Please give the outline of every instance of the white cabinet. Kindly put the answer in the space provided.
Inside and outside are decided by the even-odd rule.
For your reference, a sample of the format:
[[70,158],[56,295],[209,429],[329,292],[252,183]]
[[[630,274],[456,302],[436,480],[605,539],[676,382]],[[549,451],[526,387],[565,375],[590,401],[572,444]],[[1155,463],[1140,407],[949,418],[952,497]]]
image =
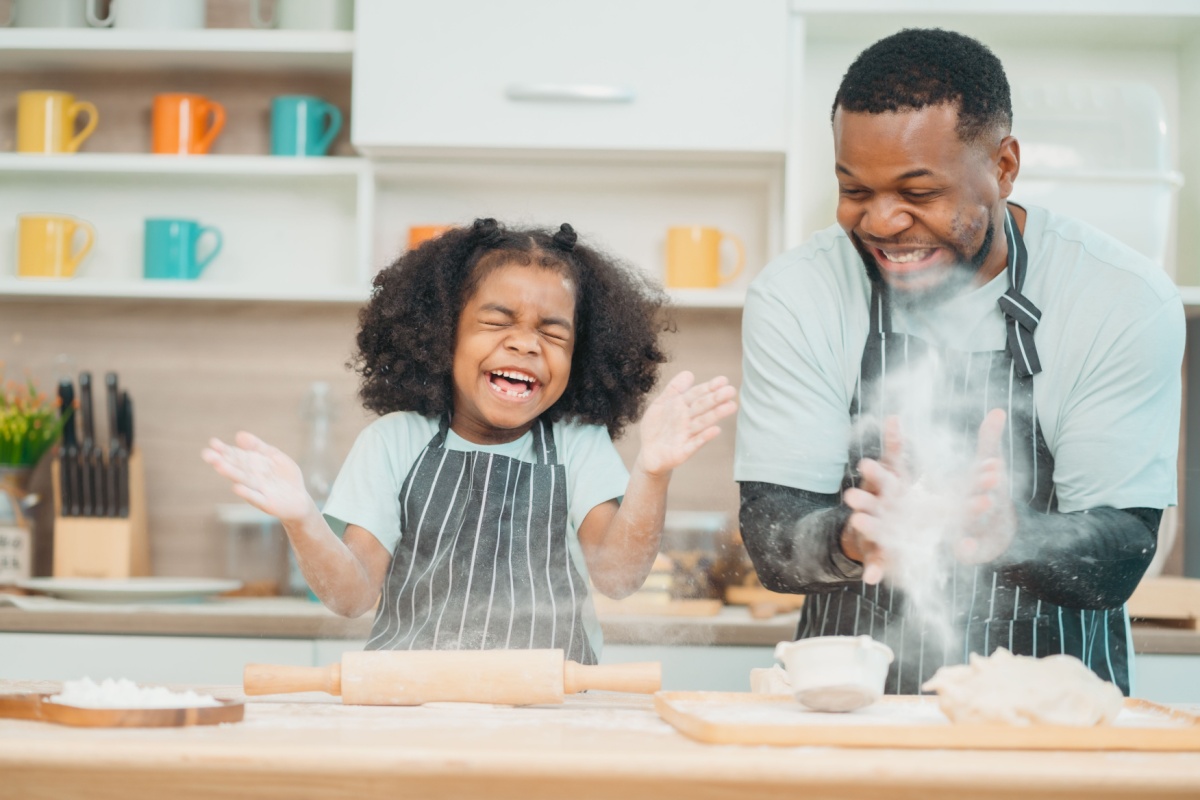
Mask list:
[[357,4],[353,142],[367,150],[473,148],[780,153],[785,147],[787,27],[785,0],[608,0],[602,3],[564,2],[557,0],[360,0]]

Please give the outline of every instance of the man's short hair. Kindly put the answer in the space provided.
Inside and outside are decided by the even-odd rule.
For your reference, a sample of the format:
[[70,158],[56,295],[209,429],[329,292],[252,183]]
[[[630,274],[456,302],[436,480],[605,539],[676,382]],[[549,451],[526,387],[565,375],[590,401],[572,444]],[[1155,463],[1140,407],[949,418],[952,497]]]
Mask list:
[[1012,116],[1010,88],[1001,62],[983,43],[964,35],[940,29],[906,29],[878,41],[859,54],[844,75],[834,100],[833,113],[839,108],[852,112],[880,113],[916,110],[949,103],[958,105],[958,136],[965,142],[975,142],[989,134],[1007,134],[1011,129]]

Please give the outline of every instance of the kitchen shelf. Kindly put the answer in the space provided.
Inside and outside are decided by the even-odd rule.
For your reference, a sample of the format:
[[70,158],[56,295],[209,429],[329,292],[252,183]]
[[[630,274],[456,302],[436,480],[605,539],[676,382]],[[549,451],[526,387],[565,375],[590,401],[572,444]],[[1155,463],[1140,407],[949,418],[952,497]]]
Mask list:
[[668,293],[674,305],[680,308],[740,309],[744,306],[746,293],[744,289],[669,289]]
[[0,279],[0,299],[107,299],[111,300],[140,299],[207,301],[304,302],[360,304],[368,300],[370,288],[347,286],[244,285],[204,281],[112,280],[78,278],[61,280],[6,278]]
[[354,157],[293,158],[270,156],[214,155],[190,156],[175,156],[140,154],[81,153],[63,155],[0,153],[0,173],[48,173],[171,175],[294,177],[338,177],[357,178],[368,174],[369,166],[365,159]]
[[316,31],[214,29],[171,31],[92,29],[0,29],[0,70],[45,70],[76,69],[91,71],[107,69],[160,68],[237,71],[270,68],[293,70],[349,72],[353,61],[354,33],[342,31]]

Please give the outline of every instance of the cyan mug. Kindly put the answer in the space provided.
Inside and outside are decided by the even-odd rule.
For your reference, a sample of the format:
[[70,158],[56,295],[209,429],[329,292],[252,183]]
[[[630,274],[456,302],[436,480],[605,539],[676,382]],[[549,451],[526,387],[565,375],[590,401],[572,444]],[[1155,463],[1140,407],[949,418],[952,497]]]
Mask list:
[[273,98],[271,106],[271,155],[308,157],[325,155],[341,128],[343,120],[340,110],[334,105],[314,96],[298,95],[284,95]]
[[[220,231],[210,226],[203,226],[193,220],[170,218],[150,218],[145,221],[144,254],[144,277],[151,279],[195,280],[221,250],[223,240]],[[201,259],[198,254],[201,237],[208,233],[216,240],[209,252]]]

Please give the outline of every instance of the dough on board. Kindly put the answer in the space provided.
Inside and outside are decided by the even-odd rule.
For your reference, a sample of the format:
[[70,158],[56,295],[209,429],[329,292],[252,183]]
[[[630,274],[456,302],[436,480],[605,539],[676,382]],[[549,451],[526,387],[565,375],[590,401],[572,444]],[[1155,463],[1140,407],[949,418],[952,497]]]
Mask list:
[[1000,647],[990,658],[971,653],[968,665],[943,666],[923,685],[923,689],[937,692],[940,709],[952,721],[958,723],[999,723],[1017,725],[1041,724],[1075,726],[1092,726],[1108,723],[1115,719],[1123,704],[1123,695],[1116,686],[1100,678],[1075,657],[1067,655],[1054,655],[1041,658],[1015,655]]

